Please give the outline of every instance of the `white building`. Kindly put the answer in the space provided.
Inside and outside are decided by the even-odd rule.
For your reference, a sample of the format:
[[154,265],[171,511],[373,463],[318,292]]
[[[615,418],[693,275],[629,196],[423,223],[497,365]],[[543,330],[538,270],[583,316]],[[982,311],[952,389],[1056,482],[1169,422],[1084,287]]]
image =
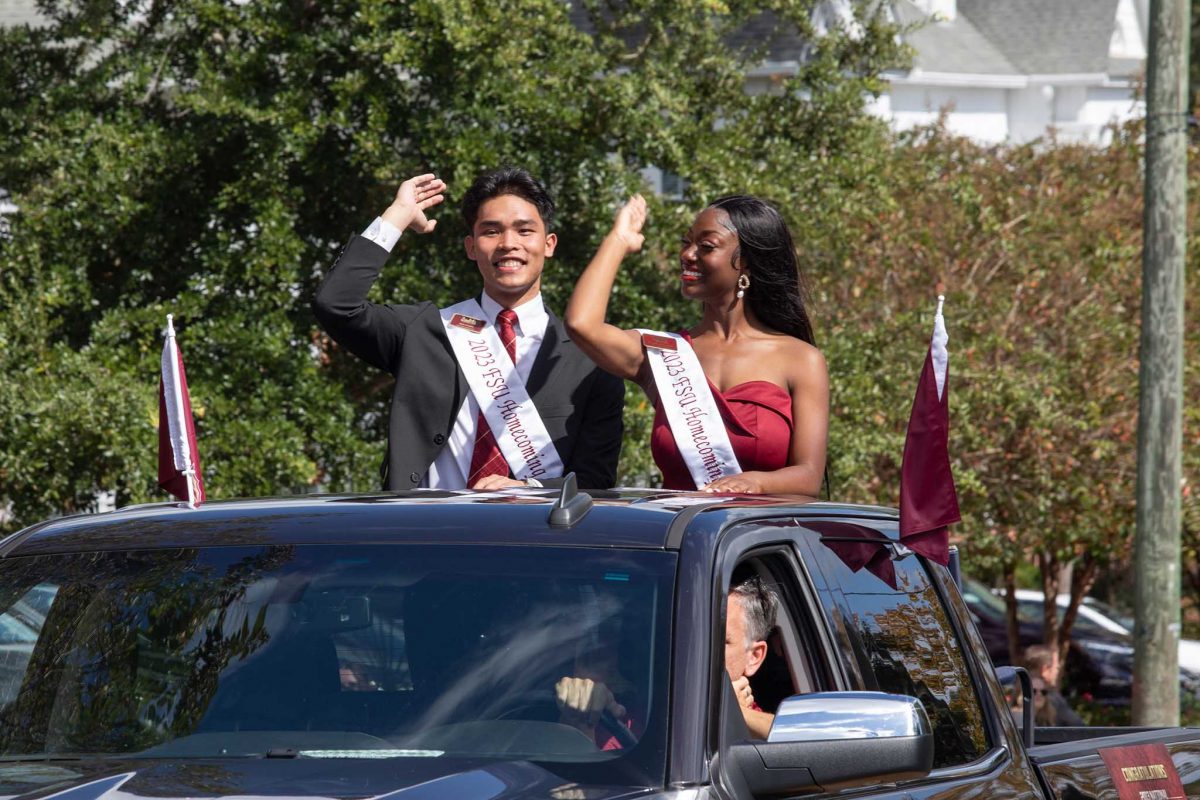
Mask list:
[[[913,68],[888,74],[890,88],[869,107],[900,130],[934,123],[941,115],[948,130],[983,143],[1023,143],[1053,133],[1059,141],[1102,143],[1110,124],[1144,116],[1144,103],[1137,94],[1147,60],[1148,0],[887,0],[888,13],[904,28],[903,38],[914,50]],[[766,13],[735,36],[734,46],[767,43],[769,58],[750,74],[749,91],[768,91],[806,58],[806,44]],[[817,28],[849,18],[852,0],[825,0],[816,11]]]
[[890,91],[873,104],[874,112],[891,120],[898,130],[928,124],[944,113],[947,129],[984,143],[1026,142],[1053,132],[1059,141],[1102,143],[1110,124],[1144,116],[1144,103],[1137,93],[1146,65],[1148,34],[1148,0],[896,0],[893,6],[899,22],[906,24],[933,19],[905,35],[916,52],[911,71],[890,75]]

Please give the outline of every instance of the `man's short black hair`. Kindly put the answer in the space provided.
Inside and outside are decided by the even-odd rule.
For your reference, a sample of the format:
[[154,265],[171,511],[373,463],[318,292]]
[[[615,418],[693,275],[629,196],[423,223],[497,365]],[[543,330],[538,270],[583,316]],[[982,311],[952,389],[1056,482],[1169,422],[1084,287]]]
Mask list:
[[486,201],[502,195],[512,195],[522,198],[535,206],[543,222],[546,232],[550,232],[553,227],[555,209],[554,202],[545,186],[526,170],[512,166],[503,166],[481,173],[474,181],[463,197],[462,213],[468,232],[472,232],[481,206]]

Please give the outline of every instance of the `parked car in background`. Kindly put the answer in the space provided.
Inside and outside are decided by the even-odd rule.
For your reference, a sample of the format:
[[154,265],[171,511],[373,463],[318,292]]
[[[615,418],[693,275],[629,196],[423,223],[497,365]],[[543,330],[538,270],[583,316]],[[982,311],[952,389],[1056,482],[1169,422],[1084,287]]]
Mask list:
[[[1134,621],[1131,616],[1122,614],[1108,604],[1087,596],[1080,605],[1073,630],[1076,634],[1093,635],[1115,635],[1119,637],[1132,637]],[[1044,593],[1034,590],[1017,590],[1018,616],[1022,619],[1040,624],[1043,615]],[[1179,667],[1190,672],[1200,674],[1200,641],[1182,638],[1179,643]],[[1060,619],[1069,603],[1069,594],[1060,594],[1057,598]]]
[[[1082,622],[1082,612],[1072,631],[1061,690],[1070,700],[1083,699],[1106,705],[1127,706],[1131,701],[1134,651],[1131,635],[1126,631],[1114,631],[1090,622]],[[964,578],[963,595],[995,665],[1012,664],[1007,641],[1005,601],[993,591],[977,580]],[[1023,611],[1018,594],[1018,617],[1019,639],[1022,647],[1044,642],[1041,606],[1027,597]],[[1181,690],[1200,697],[1200,672],[1180,665]]]
[[[1068,652],[1061,690],[1069,698],[1082,697],[1103,702],[1129,702],[1132,670],[1123,668],[1112,660],[1113,648],[1119,648],[1124,644],[1113,635],[1089,641],[1089,645],[1086,649],[1079,638],[1073,639]],[[993,663],[998,666],[1014,664],[1008,645],[1005,602],[987,586],[976,580],[964,577],[962,593],[972,617],[984,640]],[[1023,619],[1018,615],[1019,642],[1023,648],[1044,642],[1044,632],[1040,621]]]

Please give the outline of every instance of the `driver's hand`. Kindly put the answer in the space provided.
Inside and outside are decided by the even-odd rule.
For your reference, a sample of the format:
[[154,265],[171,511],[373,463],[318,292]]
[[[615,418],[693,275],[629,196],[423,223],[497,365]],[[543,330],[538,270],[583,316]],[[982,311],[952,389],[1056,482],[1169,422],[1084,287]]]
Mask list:
[[571,677],[563,677],[556,683],[555,692],[560,710],[577,713],[592,719],[598,718],[603,711],[608,710],[618,720],[623,719],[627,713],[625,707],[616,701],[612,693],[604,683],[587,678]]

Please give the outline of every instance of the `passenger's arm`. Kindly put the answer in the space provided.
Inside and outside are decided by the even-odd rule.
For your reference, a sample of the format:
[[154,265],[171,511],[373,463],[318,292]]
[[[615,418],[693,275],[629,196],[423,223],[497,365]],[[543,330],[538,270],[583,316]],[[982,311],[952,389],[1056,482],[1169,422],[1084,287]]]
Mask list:
[[758,739],[767,739],[775,716],[757,707],[747,677],[743,676],[733,681],[733,687],[746,725],[751,736]]
[[565,313],[564,322],[571,338],[584,353],[603,369],[622,378],[637,379],[645,360],[639,333],[635,330],[624,330],[605,322],[607,307],[617,272],[623,257],[640,250],[645,238],[641,232],[646,216],[645,200],[636,194],[617,213],[611,230],[577,283]]

